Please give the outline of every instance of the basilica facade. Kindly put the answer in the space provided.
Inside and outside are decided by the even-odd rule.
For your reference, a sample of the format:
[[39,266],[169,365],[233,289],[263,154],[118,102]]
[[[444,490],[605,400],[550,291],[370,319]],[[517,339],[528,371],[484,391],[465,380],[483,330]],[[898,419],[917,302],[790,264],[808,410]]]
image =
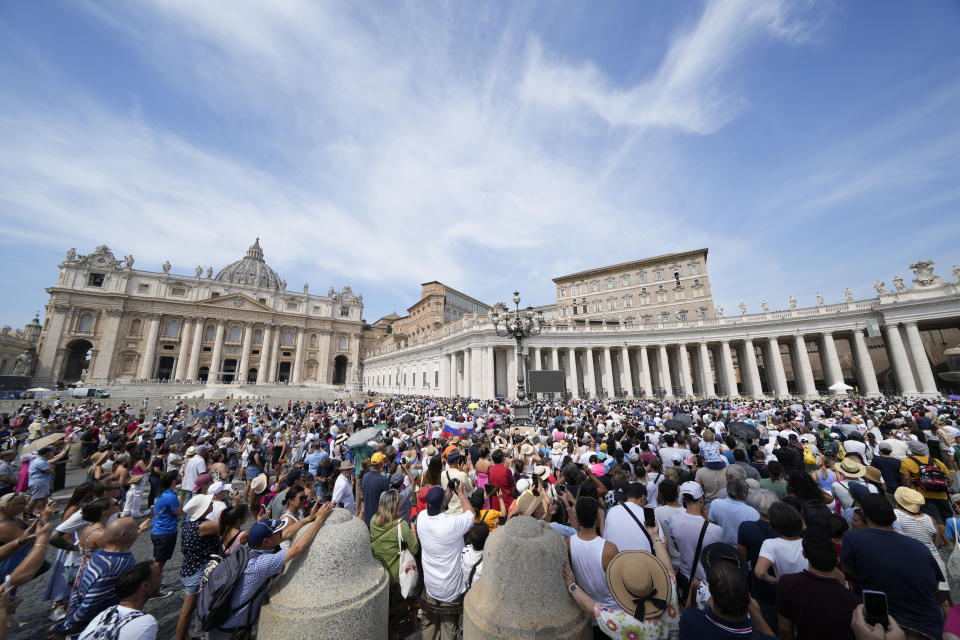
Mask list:
[[192,275],[174,274],[168,261],[159,273],[135,269],[132,255],[119,260],[105,245],[84,256],[71,249],[62,263],[56,284],[46,290],[50,296],[38,345],[34,383],[46,386],[83,382],[92,386],[135,381],[254,384],[282,383],[336,387],[357,382],[364,301],[347,286],[321,295],[310,294],[308,284],[296,292],[287,290],[286,282],[266,263],[258,238],[243,257],[214,274],[214,268],[197,266]]

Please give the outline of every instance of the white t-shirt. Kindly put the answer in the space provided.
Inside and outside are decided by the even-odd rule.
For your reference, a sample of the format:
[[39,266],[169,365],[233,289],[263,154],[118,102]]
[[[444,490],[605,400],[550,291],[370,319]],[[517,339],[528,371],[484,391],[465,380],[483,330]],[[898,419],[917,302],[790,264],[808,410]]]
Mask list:
[[351,514],[355,514],[355,502],[350,480],[341,473],[337,477],[331,499],[335,503],[343,503],[344,506]]
[[807,567],[808,563],[802,552],[802,539],[792,540],[787,540],[778,537],[764,540],[759,553],[759,557],[767,558],[773,564],[775,575],[779,578],[785,575],[803,572]]
[[[86,528],[90,523],[83,520],[82,515],[82,509],[78,509],[70,517],[55,528],[55,532],[64,534],[67,539],[75,543],[77,540],[76,536]],[[68,552],[65,561],[64,566],[80,566],[82,563],[82,558],[79,551]]]
[[196,454],[188,460],[184,466],[182,486],[182,490],[193,492],[198,476],[202,474],[206,469],[205,461],[201,455]]
[[[116,640],[155,640],[158,630],[157,620],[151,614],[146,614],[122,623]],[[113,607],[109,607],[94,617],[80,635],[78,640],[89,640],[93,635],[101,620],[111,611]],[[116,605],[121,617],[135,610],[124,606]]]
[[[472,545],[466,545],[462,551],[461,560],[462,582],[462,592],[466,592],[469,587],[476,583],[482,574],[483,562],[483,552],[475,550]],[[472,581],[469,585],[467,582],[471,577],[472,572]]]
[[635,550],[652,552],[649,539],[642,529],[625,509],[630,509],[642,525],[644,521],[643,508],[633,503],[625,502],[610,509],[606,515],[602,537],[615,545],[619,551]]
[[461,553],[464,546],[463,537],[474,525],[474,516],[472,512],[466,512],[458,515],[443,513],[433,516],[423,513],[418,516],[416,525],[419,542],[421,546],[424,584],[427,594],[436,600],[442,602],[453,602],[462,592],[462,574]]

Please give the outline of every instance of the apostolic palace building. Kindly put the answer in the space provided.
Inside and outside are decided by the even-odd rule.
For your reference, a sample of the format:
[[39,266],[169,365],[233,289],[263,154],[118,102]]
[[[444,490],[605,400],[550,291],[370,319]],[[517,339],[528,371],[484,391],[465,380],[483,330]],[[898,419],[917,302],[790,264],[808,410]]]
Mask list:
[[932,261],[915,262],[909,283],[899,276],[873,284],[877,296],[858,300],[845,288],[842,301],[827,303],[820,293],[813,305],[789,297],[785,309],[771,309],[766,299],[751,313],[743,303],[733,314],[715,306],[707,269],[707,248],[591,269],[555,278],[556,302],[534,308],[547,318],[541,333],[525,342],[524,356],[518,363],[513,339],[498,336],[490,317],[492,306],[436,281],[422,284],[422,298],[407,309],[407,316],[392,314],[369,324],[363,319],[363,299],[348,287],[322,295],[291,291],[266,261],[258,239],[241,259],[219,270],[197,266],[192,276],[172,273],[168,262],[159,273],[135,269],[132,255],[119,260],[105,245],[84,256],[69,250],[49,294],[42,330],[35,321],[19,332],[5,327],[0,342],[4,349],[1,375],[13,373],[14,364],[38,386],[78,383],[94,386],[168,382],[195,388],[234,384],[267,395],[271,384],[310,389],[490,398],[515,396],[517,369],[562,371],[563,393],[577,398],[679,396],[815,397],[835,393],[883,394],[930,397],[960,390],[936,375],[945,369],[943,352],[960,343],[960,268],[953,266],[951,282],[937,276]]

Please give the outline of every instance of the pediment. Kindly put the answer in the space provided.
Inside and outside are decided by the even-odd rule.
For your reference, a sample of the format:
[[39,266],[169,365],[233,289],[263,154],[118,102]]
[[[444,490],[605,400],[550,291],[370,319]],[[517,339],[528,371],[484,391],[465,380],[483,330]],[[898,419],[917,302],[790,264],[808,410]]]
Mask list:
[[208,298],[197,303],[198,305],[222,309],[244,309],[252,311],[257,311],[274,312],[274,310],[266,305],[241,293],[235,293],[222,296]]

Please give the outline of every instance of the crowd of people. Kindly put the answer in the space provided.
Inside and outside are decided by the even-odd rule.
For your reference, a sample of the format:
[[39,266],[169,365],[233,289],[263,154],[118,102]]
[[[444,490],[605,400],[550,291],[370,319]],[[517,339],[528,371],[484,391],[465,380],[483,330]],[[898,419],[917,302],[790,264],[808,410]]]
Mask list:
[[[101,402],[28,404],[2,417],[0,428],[0,569],[7,582],[0,592],[0,634],[16,622],[16,588],[45,574],[51,623],[46,637],[145,639],[157,638],[157,620],[143,609],[148,598],[181,598],[176,637],[240,638],[255,626],[269,586],[291,560],[306,551],[333,508],[344,508],[369,527],[371,553],[390,576],[390,636],[400,638],[418,629],[427,640],[459,638],[464,596],[482,576],[485,543],[512,517],[540,519],[560,536],[569,560],[543,577],[567,583],[572,607],[581,606],[598,638],[959,638],[960,606],[952,606],[950,588],[960,577],[958,534],[960,402],[948,399],[693,400],[535,401],[532,425],[514,425],[509,401],[374,395],[364,401],[214,404],[153,409]],[[49,500],[51,470],[73,449],[88,473],[64,506]],[[149,531],[151,557],[134,558],[131,548]],[[177,585],[164,570],[180,549]],[[61,443],[34,449],[30,444],[55,434]]]

